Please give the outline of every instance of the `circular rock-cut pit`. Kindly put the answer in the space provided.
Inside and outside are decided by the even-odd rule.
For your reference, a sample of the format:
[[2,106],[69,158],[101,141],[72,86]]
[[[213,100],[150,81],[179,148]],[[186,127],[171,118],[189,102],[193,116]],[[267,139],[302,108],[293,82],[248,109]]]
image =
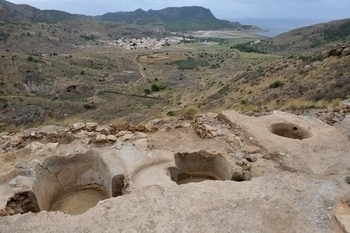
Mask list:
[[175,156],[175,161],[176,167],[169,168],[171,179],[178,184],[184,184],[196,182],[201,182],[207,180],[231,180],[233,174],[232,165],[220,154],[212,154],[205,151],[198,151],[200,152],[188,153],[177,153]]
[[61,193],[52,200],[50,210],[53,211],[60,211],[68,213],[72,215],[76,215],[81,214],[85,212],[89,209],[93,207],[100,201],[109,198],[109,197],[105,190],[99,186],[93,185],[89,185],[91,186],[87,186],[69,190]]
[[60,211],[75,215],[83,213],[95,205],[100,201],[114,196],[118,196],[122,195],[124,176],[122,175],[112,177],[107,166],[98,154],[91,151],[84,154],[79,154],[69,157],[65,157],[55,156],[47,158],[43,163],[36,168],[36,183],[34,187],[34,191],[40,210],[53,211]]
[[297,139],[302,140],[307,139],[312,137],[312,135],[310,131],[303,128],[295,124],[291,123],[275,123],[268,128],[269,131],[274,134],[279,136],[293,139]]

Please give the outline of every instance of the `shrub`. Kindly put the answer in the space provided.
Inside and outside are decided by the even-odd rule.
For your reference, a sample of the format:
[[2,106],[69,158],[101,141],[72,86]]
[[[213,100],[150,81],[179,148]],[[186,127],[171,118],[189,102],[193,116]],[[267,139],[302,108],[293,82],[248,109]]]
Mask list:
[[175,116],[176,115],[174,111],[170,111],[165,115],[171,116]]
[[189,69],[195,69],[199,66],[207,66],[208,64],[209,63],[205,60],[195,60],[191,58],[186,59],[188,60],[177,61],[170,64],[174,64],[178,65],[178,69],[182,70]]
[[163,84],[153,83],[151,87],[152,91],[156,92],[166,89],[166,86]]
[[28,56],[27,60],[29,61],[33,61],[34,60],[33,56]]
[[247,42],[245,43],[239,44],[229,47],[232,49],[237,49],[242,52],[251,53],[255,53],[266,54],[266,52],[259,49],[255,47],[254,48],[252,44],[251,46],[251,42]]
[[277,81],[273,83],[268,87],[271,88],[278,88],[284,86],[284,83],[281,81]]
[[182,115],[185,119],[189,120],[193,119],[196,114],[198,114],[199,111],[197,107],[195,106],[189,106],[185,107],[182,111]]
[[86,109],[93,109],[94,107],[94,105],[90,104],[85,104],[82,106]]
[[147,88],[145,90],[144,88],[144,93],[148,95],[149,94],[151,94],[151,90]]

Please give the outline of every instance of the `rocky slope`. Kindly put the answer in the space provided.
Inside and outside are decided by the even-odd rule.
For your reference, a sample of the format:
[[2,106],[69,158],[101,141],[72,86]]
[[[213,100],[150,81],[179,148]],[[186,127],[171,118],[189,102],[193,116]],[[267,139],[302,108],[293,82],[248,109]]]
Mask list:
[[342,44],[347,44],[350,38],[350,19],[348,18],[346,19],[336,20],[328,22],[300,28],[295,29],[285,33],[279,35],[273,38],[269,38],[264,40],[260,43],[253,44],[248,46],[256,49],[261,51],[280,54],[287,56],[310,55],[321,52],[329,48],[338,46]]

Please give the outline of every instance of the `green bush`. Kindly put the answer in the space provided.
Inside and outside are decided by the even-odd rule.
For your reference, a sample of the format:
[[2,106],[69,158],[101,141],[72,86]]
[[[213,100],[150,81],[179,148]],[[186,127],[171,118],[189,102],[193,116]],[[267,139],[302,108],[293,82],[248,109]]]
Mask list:
[[157,92],[163,90],[167,89],[165,88],[167,87],[163,84],[153,83],[151,87],[152,91]]
[[145,90],[144,88],[144,93],[148,95],[149,94],[151,94],[151,90],[147,88]]
[[178,65],[178,69],[182,70],[189,69],[195,69],[199,66],[207,66],[208,64],[209,63],[205,60],[195,60],[191,58],[189,58],[186,60],[173,62],[172,64]]
[[281,81],[277,81],[273,83],[268,87],[271,88],[278,88],[284,86],[284,83]]
[[175,116],[176,115],[174,111],[170,111],[165,115],[170,116]]
[[237,49],[241,51],[242,52],[251,53],[255,53],[266,54],[266,52],[254,47],[255,46],[251,45],[251,42],[247,42],[245,43],[239,44],[229,47],[232,49]]
[[27,60],[29,61],[33,61],[34,60],[33,56],[28,56]]
[[94,105],[90,104],[85,104],[82,106],[86,109],[93,109],[94,107]]

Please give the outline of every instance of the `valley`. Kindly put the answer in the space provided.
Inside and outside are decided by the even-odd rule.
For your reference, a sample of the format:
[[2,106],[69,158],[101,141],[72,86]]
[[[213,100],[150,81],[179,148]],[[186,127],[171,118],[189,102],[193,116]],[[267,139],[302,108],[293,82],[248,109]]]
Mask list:
[[261,29],[255,26],[220,20],[204,7],[170,7],[158,10],[107,13],[99,16],[77,15],[55,10],[42,10],[29,6],[0,0],[0,232],[298,232],[350,232],[350,159],[349,155],[350,147],[350,19],[338,20],[296,29],[271,38],[255,35]]

